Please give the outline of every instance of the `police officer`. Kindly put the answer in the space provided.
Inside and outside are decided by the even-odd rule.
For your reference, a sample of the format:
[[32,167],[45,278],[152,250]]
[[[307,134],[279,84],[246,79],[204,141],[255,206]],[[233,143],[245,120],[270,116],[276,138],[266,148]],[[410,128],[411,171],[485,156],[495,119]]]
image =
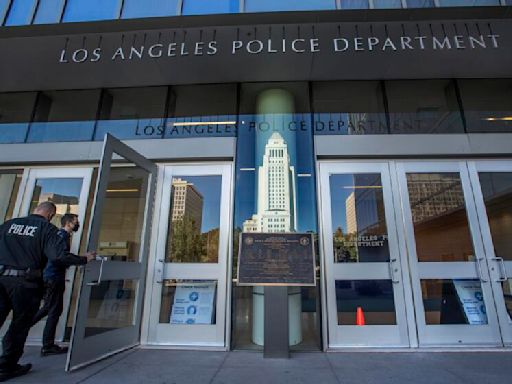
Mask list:
[[93,252],[86,257],[78,256],[68,252],[66,245],[62,238],[57,234],[58,230],[50,221],[56,215],[56,205],[50,202],[43,202],[37,206],[31,216],[9,220],[0,226],[0,327],[4,323],[7,316],[12,309],[13,314],[10,326],[3,339],[3,353],[0,359],[0,382],[28,373],[32,366],[31,364],[21,365],[17,364],[23,353],[24,345],[35,315],[38,310],[43,292],[43,285],[42,272],[48,260],[63,266],[85,264],[94,258]]
[[[43,356],[66,353],[68,349],[65,347],[61,347],[55,344],[55,335],[59,319],[63,311],[63,299],[65,288],[65,284],[66,266],[49,260],[46,267],[43,272],[43,277],[45,288],[44,299],[44,303],[35,316],[33,323],[34,325],[46,316],[48,316],[46,322],[43,334],[43,346],[41,350],[41,355]],[[57,233],[64,241],[66,245],[66,250],[70,252],[71,237],[72,233],[78,231],[79,227],[79,222],[77,214],[65,214],[61,219],[61,227]]]

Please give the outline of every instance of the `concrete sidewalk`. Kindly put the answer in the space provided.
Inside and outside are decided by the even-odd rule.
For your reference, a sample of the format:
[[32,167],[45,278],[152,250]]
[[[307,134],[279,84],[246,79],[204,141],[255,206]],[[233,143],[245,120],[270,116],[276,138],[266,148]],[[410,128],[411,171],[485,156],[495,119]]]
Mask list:
[[77,384],[131,384],[135,383],[154,384],[205,383],[280,384],[286,383],[323,384],[364,384],[368,383],[383,384],[394,383],[441,384],[503,384],[512,382],[512,352],[390,352],[295,353],[289,360],[265,360],[259,352],[205,352],[134,349],[115,356],[91,366],[73,373],[64,373],[65,356],[57,356],[39,358],[39,348],[28,347],[22,361],[34,363],[33,371],[28,375],[8,382],[18,383]]

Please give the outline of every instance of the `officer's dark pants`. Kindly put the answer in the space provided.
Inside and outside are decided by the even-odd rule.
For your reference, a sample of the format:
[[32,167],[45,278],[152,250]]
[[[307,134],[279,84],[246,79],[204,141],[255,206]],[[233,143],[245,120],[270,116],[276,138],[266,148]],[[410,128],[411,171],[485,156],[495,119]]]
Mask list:
[[0,369],[8,369],[15,366],[23,354],[24,346],[29,330],[33,323],[34,316],[38,310],[43,291],[42,284],[31,282],[27,282],[24,277],[16,277],[0,276],[0,327],[4,323],[11,309],[13,314],[10,326],[3,339],[3,354],[0,358]]
[[34,317],[33,324],[35,324],[46,316],[48,316],[44,330],[43,337],[43,347],[49,347],[54,345],[56,329],[61,315],[63,311],[63,298],[65,287],[65,282],[63,281],[47,280],[45,283],[44,304]]

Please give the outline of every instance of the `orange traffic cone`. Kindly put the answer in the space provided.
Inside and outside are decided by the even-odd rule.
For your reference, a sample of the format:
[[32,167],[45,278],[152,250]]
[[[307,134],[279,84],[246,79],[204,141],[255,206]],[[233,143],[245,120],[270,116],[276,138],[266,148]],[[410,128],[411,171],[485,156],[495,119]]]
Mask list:
[[356,318],[356,325],[359,326],[364,326],[365,324],[365,320],[363,311],[361,307],[357,307]]

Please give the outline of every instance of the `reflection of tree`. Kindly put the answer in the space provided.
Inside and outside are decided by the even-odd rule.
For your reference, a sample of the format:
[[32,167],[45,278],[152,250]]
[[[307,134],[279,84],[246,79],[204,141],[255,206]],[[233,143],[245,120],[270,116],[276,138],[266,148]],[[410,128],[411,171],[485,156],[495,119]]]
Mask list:
[[202,237],[202,245],[203,249],[202,252],[202,258],[201,262],[208,262],[215,263],[218,261],[219,243],[219,235],[220,233],[219,228],[214,228],[208,232],[201,235]]
[[357,243],[358,237],[357,233],[344,234],[342,228],[338,227],[335,232],[333,236],[334,256],[336,262],[358,262],[358,252]]
[[201,262],[201,257],[203,246],[203,238],[200,231],[194,219],[186,215],[180,220],[172,222],[171,259],[177,262]]

